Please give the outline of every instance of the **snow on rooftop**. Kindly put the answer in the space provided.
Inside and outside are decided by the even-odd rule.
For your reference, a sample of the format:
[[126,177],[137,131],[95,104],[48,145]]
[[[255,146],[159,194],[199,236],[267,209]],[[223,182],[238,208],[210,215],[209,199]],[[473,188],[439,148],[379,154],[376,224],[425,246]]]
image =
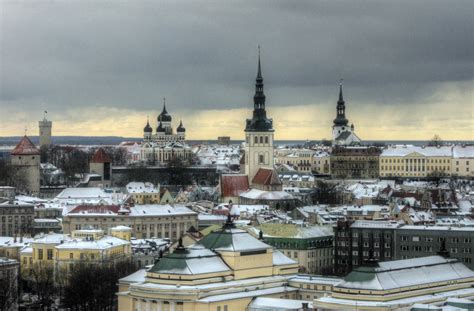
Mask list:
[[257,297],[248,305],[248,310],[257,310],[262,311],[266,310],[273,311],[298,310],[302,310],[303,303],[308,306],[306,307],[312,308],[312,302],[310,301],[275,298]]
[[292,200],[294,199],[292,195],[284,191],[264,191],[257,189],[250,189],[250,190],[241,194],[240,197],[256,200]]
[[429,157],[452,157],[452,146],[442,146],[438,147],[432,146],[427,146],[401,145],[393,145],[389,146],[382,150],[380,157],[403,157],[413,153],[417,153]]
[[131,244],[127,241],[111,236],[106,236],[99,239],[93,240],[81,240],[77,239],[65,241],[61,244],[56,246],[56,248],[61,249],[100,249],[102,250],[118,246],[121,246]]
[[474,158],[474,145],[466,146],[457,145],[453,147],[453,158]]
[[169,215],[196,215],[197,213],[186,207],[181,205],[174,205],[174,206],[167,204],[168,205],[148,204],[143,205],[137,205],[130,207],[130,216],[142,216],[144,217],[149,216],[153,216],[162,215],[160,216]]

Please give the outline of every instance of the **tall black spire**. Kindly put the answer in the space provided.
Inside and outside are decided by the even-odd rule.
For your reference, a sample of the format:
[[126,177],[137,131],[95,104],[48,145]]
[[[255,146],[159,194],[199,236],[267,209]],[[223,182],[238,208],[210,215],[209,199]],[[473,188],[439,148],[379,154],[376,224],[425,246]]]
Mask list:
[[264,85],[263,83],[263,79],[261,71],[261,70],[260,47],[259,45],[258,50],[258,73],[257,73],[254,100],[254,109],[265,109],[265,96],[263,90]]
[[254,102],[253,119],[247,119],[246,127],[245,131],[273,131],[272,124],[272,120],[267,118],[266,114],[265,105],[265,97],[263,89],[264,86],[263,81],[261,66],[260,51],[260,45],[258,48],[258,70],[256,80],[255,89]]
[[345,116],[345,102],[343,98],[342,83],[342,78],[340,82],[339,99],[337,103],[337,115],[335,119],[334,120],[334,126],[347,126],[348,122],[348,121]]

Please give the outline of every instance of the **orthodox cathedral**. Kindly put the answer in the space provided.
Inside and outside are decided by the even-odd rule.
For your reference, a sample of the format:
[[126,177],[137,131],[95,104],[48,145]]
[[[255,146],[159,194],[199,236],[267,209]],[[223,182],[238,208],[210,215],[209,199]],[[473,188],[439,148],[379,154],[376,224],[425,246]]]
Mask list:
[[333,145],[350,145],[355,143],[359,143],[361,141],[359,137],[355,134],[353,123],[349,128],[348,124],[349,122],[345,115],[345,102],[343,98],[342,83],[340,85],[339,99],[337,103],[337,115],[333,122],[332,132],[333,134]]
[[148,119],[144,130],[144,139],[141,145],[141,161],[153,165],[158,165],[163,164],[175,158],[179,158],[185,161],[191,159],[191,148],[185,143],[185,136],[186,130],[181,120],[175,132],[173,129],[172,124],[172,117],[168,112],[166,108],[166,103],[164,98],[163,108],[162,112],[158,115],[156,132],[153,134],[153,130]]
[[144,142],[153,142],[159,144],[163,144],[179,142],[184,142],[186,129],[184,127],[181,120],[175,132],[173,131],[172,124],[172,119],[171,115],[167,112],[165,99],[164,98],[163,108],[162,112],[158,115],[157,119],[158,125],[155,134],[153,134],[153,130],[149,123],[147,119],[147,123],[144,129]]

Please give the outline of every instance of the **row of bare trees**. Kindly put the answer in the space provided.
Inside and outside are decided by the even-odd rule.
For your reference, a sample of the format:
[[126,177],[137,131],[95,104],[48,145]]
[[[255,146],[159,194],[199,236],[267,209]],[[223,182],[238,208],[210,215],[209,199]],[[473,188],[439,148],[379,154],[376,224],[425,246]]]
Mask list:
[[26,309],[37,309],[42,310],[57,307],[73,310],[115,310],[117,305],[116,295],[118,279],[136,271],[136,267],[130,260],[113,263],[78,263],[66,270],[55,270],[52,264],[37,263],[28,270],[24,270],[21,274],[2,274],[0,281],[0,310],[11,310],[21,294],[22,300],[18,303]]

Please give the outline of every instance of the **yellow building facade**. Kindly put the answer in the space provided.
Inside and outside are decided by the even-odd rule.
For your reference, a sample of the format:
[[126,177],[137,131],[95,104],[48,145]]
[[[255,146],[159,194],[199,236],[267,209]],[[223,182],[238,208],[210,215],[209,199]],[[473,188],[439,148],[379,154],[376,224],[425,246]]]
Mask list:
[[165,256],[153,267],[144,273],[143,282],[125,282],[126,278],[119,283],[119,311],[156,310],[191,310],[195,311],[206,310],[245,310],[254,297],[268,297],[298,299],[297,288],[288,287],[288,280],[296,275],[298,268],[298,264],[270,246],[257,239],[244,230],[236,229],[229,220],[222,229],[211,233],[192,246],[185,248],[181,243],[173,253]]
[[398,145],[396,146],[390,146],[383,150],[379,158],[379,171],[380,177],[419,177],[442,176],[450,176],[452,169],[452,146],[428,147],[414,146]]
[[74,265],[84,262],[100,264],[131,260],[132,255],[130,241],[120,238],[124,236],[122,231],[112,231],[113,236],[104,236],[103,230],[76,230],[70,235],[54,233],[42,236],[32,242],[29,247],[21,251],[21,271],[27,275],[35,268],[52,267],[56,275],[70,271]]

